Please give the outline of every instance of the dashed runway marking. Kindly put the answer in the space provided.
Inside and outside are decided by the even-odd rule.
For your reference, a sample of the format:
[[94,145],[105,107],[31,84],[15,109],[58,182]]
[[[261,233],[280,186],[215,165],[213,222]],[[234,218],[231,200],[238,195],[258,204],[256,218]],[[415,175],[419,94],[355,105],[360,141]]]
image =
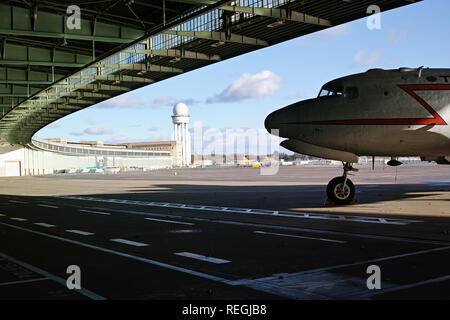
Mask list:
[[177,224],[190,225],[194,225],[194,223],[183,222],[168,220],[161,219],[149,218],[145,218],[145,220],[161,222],[163,222]]
[[211,257],[203,255],[187,252],[179,252],[177,253],[173,253],[176,255],[190,258],[194,259],[208,262],[218,264],[230,263],[231,261],[223,259]]
[[[232,284],[232,281],[224,278],[189,269],[172,265],[158,261],[137,256],[118,251],[105,248],[78,241],[33,230],[5,223],[0,222],[0,225],[6,226],[15,229],[57,240],[87,248],[127,258],[149,264],[195,276],[202,278],[227,284]],[[66,280],[61,279],[64,286],[66,284]],[[0,253],[0,258],[5,256]],[[32,271],[36,271],[30,268]]]
[[54,227],[55,227],[55,225],[44,223],[33,223],[36,225],[49,228]]
[[28,202],[16,200],[8,200],[8,202],[13,203],[28,204]]
[[20,284],[28,283],[32,282],[43,281],[47,281],[51,279],[45,278],[38,278],[36,279],[22,280],[18,281],[14,281],[2,283],[0,283],[0,286],[6,286]]
[[27,221],[27,219],[15,217],[13,217],[9,219],[12,220],[22,222]]
[[276,233],[260,231],[254,231],[254,233],[260,234],[264,234],[271,235],[287,237],[303,239],[311,240],[315,240],[327,242],[340,243],[346,243],[346,241],[336,240],[324,238],[319,238],[303,236],[287,234]]
[[56,208],[54,209],[59,208],[58,206],[43,204],[39,204],[36,206],[51,208]]
[[201,211],[212,211],[217,212],[249,214],[260,215],[275,215],[279,217],[286,217],[308,219],[313,219],[356,222],[395,225],[407,225],[413,223],[424,222],[420,220],[385,218],[358,216],[351,216],[320,213],[314,213],[291,211],[282,211],[244,208],[198,205],[173,203],[151,202],[133,200],[113,199],[79,196],[54,196],[57,198],[79,200],[112,203],[159,207],[183,209]]
[[121,243],[138,247],[148,246],[148,244],[132,241],[124,239],[112,239],[109,241],[118,242],[116,243]]
[[111,215],[110,213],[106,212],[97,211],[87,210],[81,209],[79,210],[80,212],[91,213],[103,215]]
[[86,236],[93,235],[94,235],[94,233],[78,230],[66,230],[66,232],[82,235]]

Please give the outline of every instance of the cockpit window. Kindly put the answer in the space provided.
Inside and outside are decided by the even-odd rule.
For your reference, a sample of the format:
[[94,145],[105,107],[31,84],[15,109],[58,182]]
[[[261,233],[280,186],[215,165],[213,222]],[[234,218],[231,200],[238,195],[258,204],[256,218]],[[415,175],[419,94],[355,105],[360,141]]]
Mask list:
[[357,99],[359,95],[359,91],[357,87],[347,87],[344,92],[344,98],[349,99]]
[[319,97],[325,97],[338,96],[342,96],[343,94],[343,88],[339,87],[334,87],[328,86],[322,88],[319,94]]

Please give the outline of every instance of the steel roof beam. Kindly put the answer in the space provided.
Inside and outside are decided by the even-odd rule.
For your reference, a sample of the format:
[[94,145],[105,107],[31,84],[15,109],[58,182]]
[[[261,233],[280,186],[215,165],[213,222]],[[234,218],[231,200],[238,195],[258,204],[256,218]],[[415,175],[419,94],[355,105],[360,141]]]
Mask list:
[[20,60],[8,60],[2,59],[4,60],[0,60],[0,64],[7,65],[14,65],[35,66],[42,66],[57,67],[61,67],[80,68],[86,65],[84,64],[86,63],[80,63],[58,62],[42,61]]
[[[286,8],[264,8],[260,7],[240,6],[227,5],[219,7],[220,9],[237,13],[246,13],[259,16],[268,17],[279,19],[282,19],[311,24],[330,27],[333,25],[331,21],[299,12],[285,9]],[[175,2],[192,4],[205,5],[210,5],[215,3],[218,1],[210,0],[168,0],[166,1]]]
[[[123,27],[119,24],[114,24],[101,22],[97,22],[95,28],[98,34],[103,34],[100,36],[94,34],[91,20],[82,18],[80,23],[83,27],[81,32],[77,30],[72,31],[66,28],[66,22],[68,18],[67,13],[61,14],[56,14],[37,10],[35,20],[40,21],[35,28],[30,23],[22,23],[19,29],[14,21],[23,21],[23,17],[30,16],[30,10],[15,6],[0,4],[0,19],[7,21],[11,21],[9,28],[0,28],[0,34],[11,36],[20,36],[65,39],[119,43],[127,43],[145,35],[143,30],[127,27]],[[68,6],[65,4],[64,12]],[[102,14],[98,12],[97,15]]]
[[303,13],[282,8],[264,8],[256,7],[234,6],[224,6],[220,8],[220,9],[237,13],[246,13],[254,15],[292,21],[310,24],[324,26],[329,27],[333,26],[332,22],[328,20],[313,16]]
[[[139,37],[133,38],[121,38],[109,37],[95,36],[75,34],[65,33],[58,33],[31,31],[18,30],[4,29],[0,29],[0,34],[11,36],[18,36],[39,37],[65,39],[80,40],[89,41],[93,41],[113,43],[128,43],[133,40]],[[143,32],[141,30],[142,34],[143,36]]]
[[80,104],[91,105],[95,103],[95,101],[77,99],[63,98],[59,98],[55,99],[51,99],[45,100],[47,99],[42,99],[42,101],[38,100],[30,101],[25,102],[28,104],[37,105],[48,105],[53,103],[54,104]]
[[125,50],[124,52],[130,53],[141,54],[154,55],[159,56],[179,58],[185,58],[198,60],[215,61],[220,61],[221,57],[217,55],[209,55],[197,52],[190,51],[184,50],[171,49],[163,50],[149,49],[151,50]]
[[132,89],[131,88],[120,86],[108,85],[96,83],[93,83],[89,84],[57,84],[53,85],[53,88],[57,88],[78,89],[93,90],[118,91],[129,91]]
[[199,31],[182,31],[168,30],[163,32],[164,34],[168,34],[172,35],[189,37],[201,39],[212,40],[224,42],[228,42],[244,44],[263,46],[269,46],[269,43],[267,41],[246,36],[238,34],[231,33],[228,38],[226,32],[213,31],[209,32]]
[[155,81],[151,79],[142,77],[131,76],[125,75],[115,75],[112,74],[108,75],[76,75],[69,77],[72,79],[88,79],[100,81],[112,81],[129,82],[150,83],[154,83]]
[[[89,98],[103,98],[108,99],[112,97],[110,95],[103,93],[75,91],[67,92],[55,92],[47,91],[49,92],[44,92],[39,95],[40,98],[41,96],[41,100],[45,100],[46,96],[51,96],[68,97]],[[32,101],[36,101],[34,100],[29,100]],[[38,100],[40,99],[35,99]]]
[[105,68],[118,69],[131,70],[140,71],[155,72],[178,73],[183,73],[184,71],[183,70],[178,68],[168,67],[152,64],[149,65],[145,64],[106,64],[99,63],[92,66],[94,67]]
[[11,84],[30,85],[49,85],[53,83],[52,81],[36,80],[10,80],[0,79],[0,84]]

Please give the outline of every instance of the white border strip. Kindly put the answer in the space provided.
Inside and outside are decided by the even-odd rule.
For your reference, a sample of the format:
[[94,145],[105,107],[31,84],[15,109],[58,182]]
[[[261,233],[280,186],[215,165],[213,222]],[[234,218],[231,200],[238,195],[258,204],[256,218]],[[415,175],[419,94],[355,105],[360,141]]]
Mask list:
[[346,243],[346,241],[336,240],[324,238],[318,238],[303,236],[286,234],[276,233],[260,231],[254,231],[254,233],[260,234],[264,234],[271,235],[287,237],[303,239],[311,240],[315,240],[327,242],[340,243],[340,244],[345,243]]
[[187,252],[179,252],[177,253],[173,253],[176,255],[194,259],[208,262],[217,264],[221,264],[230,263],[231,261],[229,260],[221,259],[198,254]]
[[341,221],[382,224],[397,225],[406,225],[413,223],[424,222],[420,220],[399,219],[359,216],[341,215],[318,213],[312,213],[292,211],[280,211],[257,209],[211,206],[173,203],[150,202],[133,200],[115,199],[109,199],[92,197],[78,196],[53,196],[56,198],[91,201],[113,203],[160,207],[170,208],[185,209],[201,211],[210,211],[232,213],[279,216],[284,217],[315,219]]
[[[61,278],[48,272],[28,264],[24,262],[22,262],[3,253],[0,253],[0,257],[4,257],[3,258],[21,266],[54,281],[62,285],[66,288],[66,279]],[[106,300],[106,298],[86,289],[82,288],[80,289],[76,289],[75,291],[91,299],[96,300]],[[3,225],[12,227],[17,229],[21,229],[24,231],[32,231],[26,229],[6,224],[2,223]],[[33,232],[38,234],[38,232]]]
[[51,279],[45,278],[38,278],[36,279],[23,280],[0,283],[0,286],[6,286],[19,284],[23,284],[28,283],[49,280]]
[[48,228],[55,227],[57,226],[54,225],[45,223],[39,222],[41,223],[33,223],[36,225]]
[[37,204],[37,206],[49,208],[56,208],[54,209],[59,208],[58,206],[43,204]]
[[94,235],[94,233],[78,230],[72,229],[70,230],[65,230],[66,232],[82,235],[87,236]]
[[110,239],[110,241],[111,241],[124,244],[130,245],[138,247],[141,247],[148,246],[148,244],[132,241],[124,239],[116,238],[118,239]]
[[8,219],[21,222],[28,221],[28,219],[21,218],[17,217],[12,217]]
[[190,225],[196,225],[193,223],[183,222],[168,220],[161,219],[149,218],[145,218],[145,220],[161,222],[177,224]]
[[111,215],[111,213],[106,212],[94,211],[81,209],[79,210],[80,212],[91,213],[103,215]]

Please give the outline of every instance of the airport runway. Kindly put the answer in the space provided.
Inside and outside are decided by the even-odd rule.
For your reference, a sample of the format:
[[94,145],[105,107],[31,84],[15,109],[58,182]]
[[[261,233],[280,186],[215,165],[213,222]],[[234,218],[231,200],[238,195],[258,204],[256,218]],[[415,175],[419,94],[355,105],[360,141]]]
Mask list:
[[[355,177],[358,190],[357,205],[342,207],[325,207],[324,192],[327,181],[341,172],[338,167],[282,167],[276,176],[261,176],[256,168],[219,168],[172,170],[111,175],[65,175],[38,177],[4,178],[0,187],[0,299],[328,299],[450,299],[450,167],[430,165],[426,166],[407,166],[397,169],[397,179],[393,168],[378,168],[374,171],[364,167]],[[67,269],[72,264],[81,268],[82,291],[66,289]],[[381,290],[369,290],[366,285],[367,269],[372,264],[381,268]]]

